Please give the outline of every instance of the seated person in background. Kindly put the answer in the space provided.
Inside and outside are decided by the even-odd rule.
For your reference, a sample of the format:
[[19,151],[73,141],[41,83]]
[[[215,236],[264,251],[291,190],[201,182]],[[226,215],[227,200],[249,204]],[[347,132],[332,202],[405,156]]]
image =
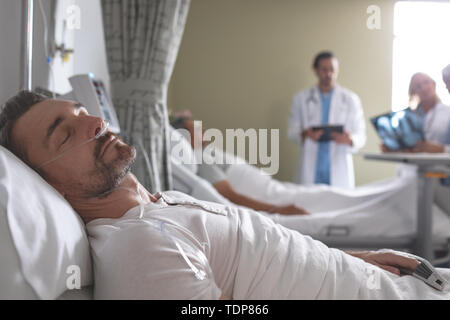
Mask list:
[[[418,143],[414,148],[402,151],[407,152],[450,153],[450,106],[444,105],[439,98],[436,92],[436,83],[431,77],[423,73],[417,73],[412,76],[409,87],[410,102],[417,105],[416,112],[423,120],[424,127],[425,140]],[[390,152],[383,144],[382,149],[385,152]]]
[[[350,254],[327,247],[320,242],[276,224],[271,220],[250,210],[201,201],[178,192],[149,193],[129,171],[137,151],[110,131],[104,132],[104,120],[89,115],[84,107],[75,102],[45,98],[24,90],[7,101],[0,114],[0,144],[9,149],[38,173],[67,199],[86,224],[93,252],[95,280],[94,297],[98,299],[201,299],[233,298],[243,299],[450,299],[450,289],[441,292],[431,288],[421,281],[411,277],[399,277],[399,267],[414,269],[418,261],[394,252],[354,252]],[[450,271],[441,270],[446,279],[450,279]]]
[[[308,214],[308,212],[301,208],[293,204],[280,206],[260,201],[236,191],[227,179],[225,172],[227,168],[228,164],[208,164],[204,162],[197,164],[197,175],[209,182],[221,195],[233,203],[250,208],[254,210],[263,211],[270,213],[276,213],[286,215],[300,214],[301,215]],[[202,142],[197,144],[200,146],[205,147],[207,142],[203,141],[203,132],[196,132],[194,129],[194,121],[192,118],[192,114],[188,111],[183,111],[182,113],[176,114],[172,117],[171,124],[174,129],[185,129],[189,132],[191,147],[194,149],[196,139]]]
[[[409,90],[410,102],[413,106],[417,104],[416,113],[422,118],[425,141],[418,142],[414,148],[405,150],[401,152],[426,153],[450,153],[450,107],[442,103],[436,92],[436,82],[428,75],[424,73],[415,73],[410,80]],[[435,194],[435,202],[448,214],[450,214],[450,176],[444,179],[441,179],[441,183],[436,187]],[[443,77],[444,81],[449,80],[448,72],[450,72],[450,67],[443,69]],[[410,171],[411,167],[403,165],[400,170]],[[382,144],[382,152],[391,152]]]

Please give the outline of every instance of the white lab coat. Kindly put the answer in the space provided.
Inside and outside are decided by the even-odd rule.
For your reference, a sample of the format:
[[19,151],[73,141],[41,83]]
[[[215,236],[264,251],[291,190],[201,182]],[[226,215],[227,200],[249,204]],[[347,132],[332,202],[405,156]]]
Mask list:
[[450,153],[450,145],[448,145],[448,136],[450,128],[450,106],[438,102],[432,109],[428,111],[425,117],[424,129],[425,135],[425,139],[432,142],[436,143],[443,144],[445,149],[443,152]]
[[[344,130],[349,132],[353,142],[353,146],[338,144],[330,141],[330,181],[331,185],[345,188],[354,188],[354,174],[352,154],[358,151],[366,143],[365,121],[361,102],[358,96],[349,90],[336,85],[331,101],[329,116],[329,124],[344,125]],[[320,95],[318,86],[299,92],[294,97],[288,127],[288,137],[300,145],[300,152],[296,175],[295,182],[301,184],[314,184],[315,172],[317,160],[318,147],[318,143],[307,138],[303,142],[301,138],[301,133],[308,128],[312,126],[321,124],[321,108]]]

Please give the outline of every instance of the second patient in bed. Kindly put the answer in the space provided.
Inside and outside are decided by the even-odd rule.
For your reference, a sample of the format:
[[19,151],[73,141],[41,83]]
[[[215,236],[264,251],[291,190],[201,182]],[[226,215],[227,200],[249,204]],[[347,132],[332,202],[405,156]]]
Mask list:
[[[241,193],[237,191],[227,179],[225,172],[228,165],[226,164],[219,164],[202,162],[197,165],[197,175],[210,183],[220,194],[233,203],[250,208],[255,210],[286,215],[293,215],[298,214],[303,215],[308,213],[306,210],[294,204],[282,205],[276,205],[258,200]],[[194,120],[189,116],[190,112],[184,112],[183,114],[175,115],[170,124],[176,129],[186,129],[190,137],[185,137],[189,141],[193,150],[196,145],[197,146],[205,147],[206,143],[203,139],[203,132],[198,130],[194,130]],[[194,143],[197,138],[198,143]]]

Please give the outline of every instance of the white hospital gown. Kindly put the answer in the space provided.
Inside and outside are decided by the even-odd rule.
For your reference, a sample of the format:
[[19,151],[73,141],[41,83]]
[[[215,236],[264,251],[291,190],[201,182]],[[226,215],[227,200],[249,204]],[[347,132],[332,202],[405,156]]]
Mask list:
[[[96,219],[87,224],[94,262],[95,282],[94,298],[99,299],[216,299],[223,295],[235,299],[450,299],[450,289],[440,292],[429,287],[421,281],[409,276],[401,277],[391,274],[339,250],[329,248],[320,242],[277,224],[254,211],[197,200],[179,192],[165,192],[157,202],[146,205],[143,217],[139,219],[139,207],[132,208],[120,219]],[[205,272],[206,276],[204,280],[197,279],[188,264],[164,232],[160,231],[161,226],[173,234],[195,267]],[[450,279],[450,271],[441,270],[446,278]]]

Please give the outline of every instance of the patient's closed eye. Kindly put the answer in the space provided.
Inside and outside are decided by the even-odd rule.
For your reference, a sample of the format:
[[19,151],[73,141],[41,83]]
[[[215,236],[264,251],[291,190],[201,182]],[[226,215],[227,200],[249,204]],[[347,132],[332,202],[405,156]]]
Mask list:
[[60,146],[64,145],[69,139],[71,135],[70,132],[68,132],[62,142]]

